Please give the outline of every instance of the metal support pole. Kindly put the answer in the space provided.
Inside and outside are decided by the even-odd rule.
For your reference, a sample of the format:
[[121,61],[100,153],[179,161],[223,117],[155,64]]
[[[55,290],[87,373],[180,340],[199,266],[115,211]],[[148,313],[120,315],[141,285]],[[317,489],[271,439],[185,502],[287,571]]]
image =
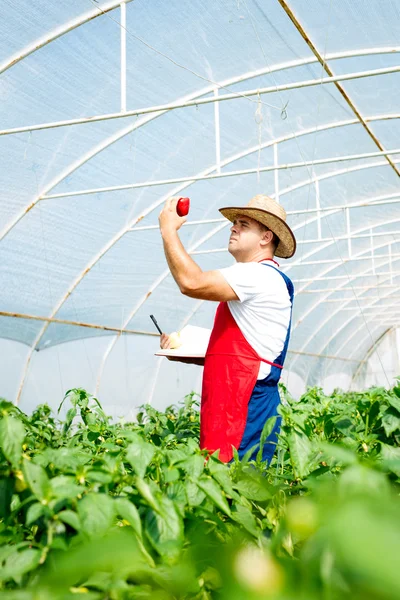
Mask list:
[[346,228],[348,239],[348,256],[350,260],[352,254],[351,239],[351,234],[350,217],[350,213],[349,208],[345,208],[346,216]]
[[[312,87],[342,81],[347,81],[376,76],[400,72],[400,66],[386,68],[353,73],[343,75],[309,80],[293,83],[254,89],[241,92],[219,95],[218,99],[210,97],[158,105],[126,111],[125,113],[110,113],[81,118],[71,119],[55,122],[48,122],[35,125],[13,128],[6,130],[0,130],[0,135],[11,135],[23,132],[57,128],[72,125],[78,125],[91,122],[91,123],[106,120],[120,119],[124,117],[144,115],[164,111],[169,111],[192,106],[199,106],[216,102],[227,101],[235,99],[248,98],[261,95]],[[385,150],[379,146],[380,149],[385,156]]]
[[[227,171],[223,173],[209,173],[178,178],[173,178],[158,180],[151,180],[130,184],[126,184],[115,186],[110,186],[99,188],[90,188],[82,190],[77,190],[69,192],[63,192],[55,194],[50,194],[41,196],[42,200],[54,199],[59,198],[101,193],[157,186],[163,186],[173,184],[189,183],[199,181],[231,177],[245,175],[250,175],[256,173],[293,169],[294,168],[307,168],[308,166],[320,164],[327,164],[331,162],[344,162],[349,160],[365,158],[382,157],[383,154],[380,152],[360,155],[356,155],[324,159],[320,159],[298,163],[278,164],[269,166]],[[373,163],[354,169],[370,168],[382,166],[383,163]],[[400,149],[387,151],[385,155],[400,154]],[[343,206],[339,205],[334,207],[335,211],[343,208]],[[314,207],[307,212],[317,212]],[[321,209],[321,211],[331,210],[325,207]],[[396,165],[400,160],[397,159],[393,161]],[[366,205],[369,203],[364,201],[362,205]],[[293,189],[300,187],[296,184]],[[320,178],[326,179],[327,175]],[[396,196],[400,196],[397,192]]]
[[320,193],[319,182],[317,178],[314,179],[316,197],[316,201],[317,221],[317,236],[318,240],[321,240],[322,236],[321,228],[320,199]]
[[372,227],[370,230],[370,236],[371,254],[372,268],[372,272],[375,276],[375,266],[374,253],[374,249],[373,238]]
[[274,143],[273,147],[274,165],[274,179],[275,195],[275,199],[279,204],[279,170],[278,149],[278,144]]
[[[219,102],[215,102],[214,105],[215,132],[216,154],[215,164],[216,168],[216,173],[220,175],[221,169],[221,163],[220,140],[220,123],[219,106]],[[218,87],[214,87],[214,97],[218,97],[219,93],[218,91]]]
[[121,71],[120,75],[121,81],[121,112],[126,112],[127,107],[126,90],[126,31],[126,5],[125,0],[122,0],[120,7],[121,13],[121,24],[120,28],[121,40]]

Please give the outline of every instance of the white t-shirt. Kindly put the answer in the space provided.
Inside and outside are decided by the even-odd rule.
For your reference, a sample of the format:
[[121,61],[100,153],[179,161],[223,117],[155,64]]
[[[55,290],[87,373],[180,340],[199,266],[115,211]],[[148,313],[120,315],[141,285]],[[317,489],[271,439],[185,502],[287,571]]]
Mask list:
[[[228,301],[228,306],[235,321],[248,343],[258,354],[261,358],[274,362],[283,350],[284,345],[290,321],[291,303],[285,280],[277,270],[261,263],[251,262],[247,263],[237,263],[230,267],[219,270],[240,300]],[[271,367],[268,363],[261,362],[258,379],[263,379],[270,373]],[[276,265],[270,261],[262,261],[266,264]]]

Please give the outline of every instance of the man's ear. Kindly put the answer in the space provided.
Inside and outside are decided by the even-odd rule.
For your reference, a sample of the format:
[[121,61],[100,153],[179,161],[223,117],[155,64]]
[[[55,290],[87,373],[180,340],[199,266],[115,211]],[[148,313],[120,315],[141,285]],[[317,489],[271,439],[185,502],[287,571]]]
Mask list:
[[273,238],[273,232],[269,230],[268,230],[264,232],[262,237],[261,239],[261,243],[264,247],[265,246],[272,242]]

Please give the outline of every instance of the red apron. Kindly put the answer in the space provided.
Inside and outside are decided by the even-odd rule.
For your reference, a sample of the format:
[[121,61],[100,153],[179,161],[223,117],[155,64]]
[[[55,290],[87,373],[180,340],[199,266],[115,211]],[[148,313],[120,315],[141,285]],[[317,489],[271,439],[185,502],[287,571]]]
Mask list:
[[226,302],[221,302],[218,307],[205,359],[202,389],[201,412],[200,447],[212,453],[220,448],[219,459],[224,462],[231,460],[233,456],[232,446],[238,449],[246,426],[247,412],[247,407],[257,380],[261,361],[282,369],[281,365],[262,359],[250,345],[245,338],[233,317]]

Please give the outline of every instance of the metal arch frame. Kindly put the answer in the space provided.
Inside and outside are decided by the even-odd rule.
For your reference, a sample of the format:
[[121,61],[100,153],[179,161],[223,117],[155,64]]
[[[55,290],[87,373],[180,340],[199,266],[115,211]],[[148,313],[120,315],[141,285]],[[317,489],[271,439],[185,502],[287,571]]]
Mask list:
[[[94,123],[106,120],[113,120],[142,115],[163,112],[168,112],[173,110],[204,105],[245,98],[253,96],[259,96],[267,94],[306,88],[333,83],[400,72],[400,66],[364,71],[319,79],[305,80],[301,82],[271,86],[264,88],[260,88],[204,98],[199,98],[195,100],[188,100],[184,102],[175,102],[119,112],[67,120],[13,128],[4,130],[0,130],[0,136],[12,135],[22,133],[43,130],[88,123]],[[356,121],[364,127],[380,150],[384,150],[383,146],[371,132],[367,126],[364,118],[360,116],[360,118]]]
[[[92,188],[52,194],[43,196],[42,200],[66,198],[86,195],[128,190],[135,189],[184,183],[189,182],[194,182],[238,176],[259,173],[274,172],[276,176],[279,170],[292,170],[290,169],[313,167],[335,163],[372,158],[387,157],[393,155],[400,154],[400,149],[389,149],[391,150],[380,151],[350,155],[341,155],[329,158],[311,160],[300,162],[277,164],[262,167],[243,169],[240,170],[220,172],[220,160],[216,160],[216,173],[203,176],[189,176],[185,177],[160,180],[153,180],[130,184],[125,184],[117,186],[108,186],[100,188]],[[273,148],[277,147],[278,143],[274,143]],[[275,190],[277,188],[275,180]]]
[[[71,167],[67,169],[47,186],[46,191],[39,196],[29,204],[11,225],[7,227],[0,237],[0,242],[36,203],[42,199],[44,194],[51,190],[73,172],[94,156],[110,145],[144,124],[155,117],[153,116],[131,126],[127,129],[112,136],[78,161]],[[344,121],[308,129],[300,133],[299,137],[305,135],[316,132],[350,124],[359,124],[356,120]],[[319,176],[318,180],[366,168],[384,166],[383,162],[359,165],[350,169],[341,170]],[[135,224],[160,204],[162,201],[152,205],[148,211],[144,211],[137,219],[135,219],[115,237],[117,242],[126,231],[131,229]],[[223,161],[222,166],[229,164],[259,150],[259,147],[255,146],[247,150],[239,153]],[[84,276],[94,265],[98,261],[90,262],[77,278],[76,282],[68,289],[65,300]],[[280,143],[297,137],[297,135],[293,133],[262,144],[262,148],[266,148],[276,143]],[[311,179],[305,181],[285,189],[287,193],[311,183]],[[374,116],[372,120],[398,119],[400,115],[387,115]],[[115,242],[111,241],[112,242],[102,249],[99,254],[100,259],[107,251]],[[188,181],[188,185],[178,186],[173,193],[177,193],[192,183]],[[215,165],[212,166],[203,171],[204,174],[215,169]]]
[[0,65],[0,75],[6,71],[40,49],[73,30],[96,18],[117,8],[121,5],[121,2],[128,3],[132,2],[132,0],[113,0],[104,5],[73,19],[67,23],[52,30],[51,32],[29,44],[9,58]]
[[[136,223],[165,201],[166,197],[177,193],[189,186],[185,184],[180,186],[153,204],[138,217],[133,219],[130,223],[117,233],[105,247],[91,260],[89,264],[78,276],[71,285],[62,299],[57,304],[51,313],[50,318],[54,317],[58,311],[80,282],[84,277],[110,248],[121,239],[124,234]],[[46,323],[41,330],[33,343],[31,351],[28,355],[17,395],[16,403],[18,404],[25,380],[28,368],[34,351],[43,335],[47,329],[49,323]],[[322,175],[317,178],[318,181],[342,174],[373,167],[388,166],[380,162],[367,165],[358,165],[349,169],[341,170]],[[289,192],[309,184],[316,180],[315,176],[307,180],[284,189],[279,193],[282,195]],[[340,209],[324,213],[323,218],[340,211]],[[213,165],[210,169],[216,168]],[[237,160],[236,156],[233,160]]]
[[[335,288],[328,292],[324,297],[319,299],[308,311],[299,318],[294,327],[295,327],[311,314],[312,311],[323,302],[332,294],[342,290],[344,286],[353,280],[363,276],[367,272],[355,273],[353,277],[350,276]],[[336,268],[342,264],[342,260],[338,260],[335,265],[326,269],[324,273],[328,272]],[[370,248],[362,250],[352,258],[361,256],[370,252]],[[378,249],[386,247],[393,242],[389,241],[375,247],[375,249]],[[305,289],[311,282],[307,283],[300,289],[299,293]],[[354,298],[350,298],[343,301],[346,302],[354,301]],[[383,280],[384,281],[390,278],[390,274]],[[394,221],[391,220],[386,223],[389,224]],[[388,264],[389,261],[385,261],[384,265]],[[346,264],[352,260],[346,260]],[[372,289],[377,286],[371,286],[370,289]],[[324,325],[329,321],[325,321],[323,325]],[[318,328],[317,333],[321,330]],[[330,245],[335,242],[333,240]],[[386,258],[386,256],[382,256],[382,258]],[[370,270],[370,266],[366,271]],[[310,341],[310,337],[306,343]],[[315,332],[313,336],[314,338]]]
[[[391,235],[400,235],[400,231],[392,231],[386,232],[371,233],[356,235],[342,235],[335,237],[335,241],[341,241],[357,239],[369,239]],[[306,239],[297,241],[297,247],[301,245],[311,244],[315,244],[329,242],[333,239],[325,237],[325,238]],[[227,252],[227,248],[215,248],[207,250],[200,250],[192,253],[196,255],[214,253]],[[318,264],[318,261],[316,261],[312,264]],[[318,209],[315,209],[315,212],[318,213]],[[398,203],[400,203],[400,196],[399,198]],[[301,264],[307,264],[306,262]]]
[[[86,16],[86,21],[84,19],[82,22],[75,25],[70,21],[70,27],[65,28],[62,31],[58,30],[54,32],[53,36],[48,37],[39,42],[37,42],[29,48],[28,48],[19,56],[11,59],[11,61],[7,64],[2,66],[2,70],[3,72],[18,62],[36,50],[43,46],[72,29],[80,24],[89,20],[95,16],[99,16],[107,10],[106,7],[102,8],[102,13],[98,14],[94,13],[93,17]],[[375,53],[380,53],[379,49],[369,49],[366,51],[352,52],[340,55],[332,56],[329,58],[344,58],[350,56],[359,56],[363,54],[367,55]],[[111,9],[116,8],[120,5],[120,1],[111,4]],[[386,53],[394,50],[389,49],[385,48],[382,51],[382,53]],[[306,61],[302,60],[302,64],[307,64],[307,62],[315,62],[314,60]],[[273,70],[269,67],[268,72],[270,72]],[[125,0],[126,2],[130,2],[132,0]],[[32,208],[32,205],[27,209]],[[90,156],[86,159],[89,160]],[[82,161],[81,164],[85,164]],[[79,164],[76,168],[79,168]],[[26,214],[27,211],[23,213]],[[134,128],[130,129],[133,130]]]
[[[96,384],[95,393],[97,394],[106,362],[113,348],[118,340],[121,336],[121,333],[126,327],[126,326],[145,302],[149,296],[170,274],[169,268],[166,268],[152,285],[149,290],[139,301],[129,313],[124,322],[121,328],[121,332],[114,336],[104,353],[99,369]],[[188,253],[212,237],[216,233],[226,227],[225,223],[216,227],[210,232],[205,235],[188,249]]]
[[[352,288],[345,288],[341,290],[345,292],[360,291],[364,292],[365,291],[370,291],[370,286],[352,286]],[[320,288],[319,289],[307,290],[299,293],[306,294],[311,294],[322,293],[330,291],[337,291],[332,288],[328,289]],[[380,272],[379,276],[386,275],[391,275],[391,274],[396,276],[400,275],[400,270],[392,273],[388,272],[384,273]],[[395,287],[395,284],[389,284],[379,286],[380,289],[391,288]],[[338,299],[331,299],[330,302],[340,302],[344,299],[342,298]],[[360,297],[358,296],[352,298],[352,301]],[[373,297],[369,296],[366,298],[377,298]],[[373,274],[370,276],[374,276]]]
[[[353,332],[337,350],[338,353],[342,351],[350,342],[350,340],[362,330],[366,327],[365,322],[369,319],[373,319],[376,321],[376,315],[366,315],[364,322],[360,324],[358,328]],[[363,344],[365,340],[369,337],[373,337],[374,332],[380,328],[384,327],[384,323],[380,321],[377,326],[370,329],[368,327],[368,333],[362,338],[361,345]],[[336,333],[335,331],[335,335],[351,322],[353,320],[360,317],[360,315],[353,315]],[[362,360],[358,361],[359,365],[358,369],[366,360],[365,355]],[[351,360],[355,353],[355,350],[348,355]],[[388,297],[389,294],[385,294],[382,298]],[[324,345],[324,349],[329,345],[328,343]],[[331,335],[331,339],[335,338]],[[372,345],[374,346],[376,342]]]
[[[146,211],[136,219],[133,219],[129,226],[124,228],[114,236],[110,242],[91,260],[85,269],[81,272],[68,289],[66,294],[57,304],[50,317],[55,315],[73,291],[84,277],[98,261],[124,234],[131,227],[147,214],[153,210],[166,199],[162,197],[161,201],[155,203]],[[71,167],[67,169],[57,178],[47,186],[45,193],[52,189],[66,177],[102,150],[137,128],[140,124],[136,123],[125,130],[112,136],[78,161]],[[45,325],[35,340],[32,350],[27,359],[17,397],[17,404],[19,400],[33,352],[49,325]],[[4,238],[27,212],[42,198],[43,194],[41,194],[19,215],[5,231],[0,239]],[[320,176],[318,180],[326,179],[328,177],[359,170],[361,166],[356,166],[355,168],[338,171]],[[242,152],[230,159],[223,161],[223,165],[227,164],[260,149],[256,147],[244,152]],[[305,180],[307,181],[288,188],[287,192],[309,184],[310,180]],[[324,129],[320,127],[316,127],[301,133],[303,135]],[[383,118],[397,118],[397,115],[385,115],[378,117],[374,117],[374,120],[380,120]],[[293,133],[288,136],[282,136],[281,141],[298,137]],[[178,193],[188,185],[179,186],[174,192],[169,192],[168,197],[173,193]],[[362,166],[368,168],[375,166],[383,166],[381,162]],[[141,125],[159,115],[153,115],[152,117],[142,120]],[[277,139],[264,145],[266,147],[270,144],[277,143]],[[326,129],[340,125],[336,123],[332,125],[324,128]],[[349,124],[357,124],[357,120],[351,120]],[[215,169],[215,165],[206,170],[211,171]],[[311,179],[315,181],[315,177]]]
[[[362,367],[367,363],[374,351],[383,339],[391,332],[397,327],[395,326],[391,326],[384,331],[374,342],[367,351],[364,359],[360,363],[354,373],[350,385],[350,389],[354,388],[355,383],[356,379],[361,371]],[[375,328],[375,332],[380,326],[383,326],[381,325]]]
[[[367,317],[372,317],[376,318],[378,314],[376,310],[377,308],[379,311],[383,308],[385,311],[385,315],[381,315],[381,319],[386,319],[386,313],[390,314],[389,318],[396,316],[400,311],[400,307],[398,303],[391,302],[393,303],[381,304],[380,305],[371,303],[367,305],[362,309],[364,313]],[[400,298],[398,296],[392,297],[389,292],[383,296],[382,295],[382,300],[397,300]],[[341,310],[343,310],[350,313],[358,309],[355,307],[346,307]],[[377,299],[375,297],[374,301]]]
[[[344,285],[348,284],[349,282],[363,275],[365,272],[364,273],[360,273],[356,275],[353,276],[355,277],[349,277],[349,279],[345,280],[343,284]],[[333,288],[332,293],[334,293],[341,289],[341,286],[334,289]],[[197,306],[190,316],[190,319],[195,313],[197,311],[198,307]],[[331,270],[335,268],[336,267],[332,267],[328,269],[324,272],[328,272]],[[300,354],[297,354],[293,362],[295,362]],[[383,244],[382,246],[378,246],[377,249],[378,249],[381,247],[386,247],[384,246],[388,244]],[[390,279],[391,275],[390,272],[388,276],[386,279]],[[304,285],[303,287],[299,293],[309,284],[308,282],[305,287]],[[288,268],[291,266],[295,266],[292,262],[289,266],[288,264]],[[354,298],[350,298],[352,299],[349,299],[349,302],[354,301]],[[368,289],[371,289],[376,286],[372,286]],[[303,350],[304,350],[305,346],[303,346],[303,347],[300,352]],[[200,301],[199,305],[201,305],[203,301]],[[368,249],[364,252],[369,252],[369,249]],[[304,224],[303,223],[300,227],[304,226]],[[325,347],[322,349],[325,350],[326,346],[325,344]],[[291,369],[293,365],[291,363]],[[369,267],[367,270],[368,270],[371,268]],[[382,224],[381,225],[377,225],[377,226],[381,226]],[[356,316],[352,317],[355,318],[356,318]],[[333,242],[331,241],[331,243],[335,243]],[[388,243],[392,243],[394,242],[390,242]],[[321,248],[317,249],[320,250]],[[296,264],[298,264],[297,261]],[[388,263],[383,263],[386,264]],[[336,333],[335,336],[337,333],[336,331]]]
[[[170,273],[169,269],[166,269],[157,279],[155,283],[151,287],[148,293],[144,295],[140,301],[136,304],[135,308],[131,311],[121,327],[121,332],[119,333],[113,338],[105,352],[99,368],[96,384],[95,392],[97,395],[101,381],[102,375],[104,371],[105,364],[113,348],[121,336],[121,333],[126,327],[127,325],[152,292],[161,284]],[[202,238],[188,250],[189,254],[195,250],[195,248],[208,239],[217,232],[229,225],[229,222],[223,223],[218,227],[214,228],[214,230]],[[197,311],[199,307],[203,304],[204,300],[200,300],[196,305],[196,306],[190,314],[190,319]],[[317,219],[317,217],[312,217],[303,223],[300,227],[309,222],[311,222]],[[188,322],[187,317],[184,322]]]
[[[106,361],[108,358],[113,348],[120,337],[118,333],[110,343],[106,351],[100,366],[96,382],[95,394],[98,393],[99,388]],[[140,307],[144,303],[148,296],[147,294],[134,309],[129,314],[122,326],[123,330],[127,325]],[[206,236],[196,244],[188,251],[189,253],[193,252],[195,248],[208,239],[218,231],[220,231],[225,225],[224,223],[223,226],[215,229],[211,234]],[[152,293],[158,286],[169,274],[169,270],[166,270],[157,280],[157,284],[152,286],[151,291]],[[201,299],[191,313],[189,317],[185,318],[184,323],[185,325],[197,311],[204,301]],[[309,223],[317,220],[318,216],[309,219],[293,228],[294,230],[299,229]],[[297,264],[302,265],[302,258],[300,261],[296,261],[288,265],[288,269]],[[306,258],[311,255],[320,250],[321,248],[311,251],[305,255]],[[331,239],[322,247],[326,247],[334,243]],[[340,209],[331,211],[329,215],[340,211]],[[281,192],[282,194],[287,193],[287,188]],[[331,267],[328,271],[334,268],[336,267]]]
[[[349,319],[343,323],[339,329],[335,331],[335,334],[330,337],[323,347],[323,351],[326,349],[334,338],[353,321],[358,318],[363,318],[363,315],[366,319],[369,317],[375,318],[375,315],[364,315],[362,308],[362,312],[356,315],[351,315]],[[365,322],[363,322],[341,345],[337,350],[338,354],[349,344],[353,337],[361,331],[365,326]],[[369,306],[364,308],[373,308],[377,307],[379,300],[388,298],[396,291],[395,289],[384,293],[380,299],[373,301]],[[354,351],[349,354],[349,358],[353,357],[355,353]],[[363,339],[369,337],[371,331],[369,330],[367,335]],[[395,307],[395,304],[392,305]]]
[[[0,242],[10,232],[27,213],[53,189],[66,178],[82,166],[92,158],[124,137],[154,119],[166,113],[166,111],[148,116],[110,136],[64,170],[47,185],[42,193],[35,198],[27,205],[22,210],[3,230],[0,234]],[[261,146],[256,146],[246,151],[238,153],[233,157],[231,161],[223,161],[222,166],[246,156],[252,153],[273,145],[273,143],[278,143],[316,132],[346,125],[359,124],[358,119],[350,119],[329,124],[323,127],[316,127],[310,128],[298,134],[293,133],[266,143]],[[377,120],[395,119],[400,118],[400,114],[390,115],[384,114],[369,118],[374,121]],[[180,99],[191,98],[195,98],[208,92],[203,90],[183,97]],[[203,172],[206,174],[215,170],[215,164],[214,167]],[[245,76],[241,76],[238,80],[243,81]]]
[[[368,334],[364,336],[363,341],[368,337],[373,337],[374,333],[381,328],[386,326],[381,322],[375,327],[369,329]],[[355,362],[359,365],[356,368],[355,373],[359,370],[366,361],[365,354],[363,360],[358,360],[352,359],[349,355],[349,362]],[[308,379],[312,370],[312,366],[310,366],[304,379],[307,385]],[[358,330],[359,330],[365,327],[365,323],[363,323]],[[298,356],[296,355],[293,360],[294,363]],[[372,345],[373,348],[376,344],[376,340]],[[352,375],[352,382],[354,377],[354,372]],[[350,383],[350,388],[352,387],[352,383]],[[293,367],[290,365],[289,370]],[[348,341],[346,339],[346,344]]]
[[[63,171],[48,184],[43,191],[27,205],[20,212],[0,233],[0,241],[5,238],[26,214],[39,202],[46,198],[46,194],[57,186],[66,178],[98,154],[127,135],[156,118],[165,113],[160,113],[146,117],[140,121],[133,124],[109,137]],[[352,119],[329,123],[325,125],[310,128],[298,133],[292,133],[275,139],[265,143],[260,146],[254,146],[247,150],[239,152],[232,157],[221,162],[221,166],[225,166],[230,163],[245,157],[252,153],[271,147],[276,143],[278,144],[307,135],[349,125],[359,125],[358,119]],[[399,119],[400,113],[395,114],[386,114],[378,115],[366,118],[367,121],[377,121]],[[215,165],[212,166],[202,171],[205,176],[215,170]],[[190,185],[193,180],[185,182]],[[368,164],[363,168],[369,168]],[[291,191],[298,188],[293,187]],[[337,173],[346,172],[345,170]]]
[[[304,351],[310,342],[329,322],[343,307],[350,303],[353,299],[343,300],[343,305],[336,310],[330,313],[327,319],[321,323],[319,325],[316,331],[312,335],[308,337],[306,341],[298,351]],[[310,315],[312,311],[329,297],[333,293],[339,290],[346,284],[346,280],[338,286],[338,289],[333,292],[329,292],[321,298],[311,307],[305,313],[297,322],[293,329],[295,329],[297,325]],[[344,326],[344,324],[340,329],[335,331],[335,333],[322,348],[321,352],[325,350],[325,349],[339,331],[341,331]],[[376,247],[376,249],[387,247],[392,241],[390,242],[386,242]],[[369,252],[371,250],[368,248],[357,254],[356,256],[360,256]],[[328,269],[324,273],[341,265],[340,260],[337,265]],[[362,276],[364,273],[359,273],[352,279]],[[357,315],[353,315],[349,320],[349,322],[353,319],[357,317]],[[350,276],[348,281],[352,281]],[[370,287],[373,289],[374,285]],[[306,287],[310,284],[306,284]],[[389,275],[386,279],[390,277]]]
[[[327,75],[333,78],[334,74],[328,63],[328,59],[322,56],[317,47],[311,39],[310,35],[306,32],[304,27],[297,16],[296,16],[286,0],[278,0],[280,5],[287,15],[292,23],[320,64]],[[383,150],[384,148],[382,144],[373,131],[369,127],[360,111],[342,85],[336,79],[335,86],[349,107],[356,116],[368,135],[379,149]],[[388,162],[397,175],[400,177],[400,173],[398,169],[391,159],[387,158]]]
[[[40,38],[26,47],[19,53],[11,57],[0,66],[0,73],[4,72],[31,54],[63,35],[85,23],[104,14],[104,13],[114,9],[121,5],[121,0],[111,2],[76,19],[59,28],[54,29],[52,34]],[[315,57],[282,63],[254,71],[250,71],[240,76],[227,79],[218,85],[222,87],[281,70],[312,64],[319,60]],[[45,194],[56,186],[65,178],[94,156],[113,143],[132,132],[138,124],[137,124],[107,139],[105,144],[100,144],[91,152],[75,163],[61,175],[59,179],[48,186]],[[333,60],[364,56],[395,53],[400,52],[400,46],[388,47],[382,47],[368,48],[355,51],[348,51],[328,54],[325,59]],[[41,195],[26,207],[16,221],[12,223],[11,227],[1,234],[0,241],[38,201],[42,199]],[[216,87],[214,85],[189,95],[182,98],[194,98],[211,92]],[[141,125],[160,115],[154,115],[149,119],[145,119],[139,124]],[[351,121],[359,124],[359,119],[355,119]],[[133,0],[122,0],[126,4]],[[314,128],[315,132],[321,128]],[[365,118],[366,122],[371,119]],[[303,131],[301,135],[307,134]],[[295,133],[292,137],[297,137]]]
[[[374,320],[376,322],[376,326],[370,329],[371,337],[373,337],[373,334],[378,330],[383,327],[385,327],[385,321],[383,320],[376,321],[376,317]],[[364,364],[367,360],[364,354],[364,358],[360,361],[359,360],[359,365],[360,365]],[[364,344],[364,341],[370,336],[368,335],[367,335],[362,338],[361,343],[362,344]],[[394,329],[400,325],[391,324],[391,325],[393,329]],[[376,346],[376,340],[372,345],[372,346]],[[360,330],[360,326],[357,330],[357,334]]]
[[[345,285],[346,285],[354,279],[356,279],[361,276],[365,275],[366,272],[370,270],[370,267],[363,272],[357,274],[352,277],[351,275],[348,279],[344,280],[342,285],[338,286],[334,289],[332,289],[330,293],[326,295],[327,298],[331,293],[335,293],[341,289]],[[336,331],[334,337],[333,335],[318,354],[322,354],[327,346],[328,346],[332,339],[334,339],[335,335],[337,335],[338,331],[341,331],[341,329],[337,331]],[[335,268],[341,264],[338,260],[338,265],[328,268],[324,273],[329,271]],[[362,251],[362,252],[357,254],[357,256],[364,254],[370,251],[370,249],[367,249]],[[291,266],[295,266],[298,264],[303,264],[296,261],[296,263],[292,263],[288,266],[288,270]],[[310,282],[303,286],[298,293],[300,293],[308,286]],[[376,248],[378,249],[382,247],[386,247],[389,243],[385,243],[380,246]],[[304,351],[305,351],[306,345],[302,345],[304,346],[299,350],[300,353]],[[352,302],[356,299],[354,298],[349,298],[347,302],[348,303]],[[300,320],[303,320],[311,311],[310,311],[304,316],[302,316]],[[390,279],[391,275],[390,272],[389,274],[384,280]],[[368,289],[372,289],[376,286],[375,285],[371,285]],[[298,354],[293,361],[293,363],[295,362],[300,354]],[[327,321],[322,324],[321,328],[325,326],[328,321]],[[396,291],[392,289],[387,295],[388,295],[394,291]],[[314,309],[320,302],[317,303],[317,304],[312,307]],[[352,319],[357,317],[357,315],[353,315]],[[330,245],[335,242],[334,241],[330,241]],[[309,343],[310,339],[310,337],[307,341],[307,345]],[[290,368],[294,367],[291,363]],[[390,221],[387,222],[389,223],[394,221],[390,220]],[[338,310],[333,314],[337,314]],[[315,251],[318,251],[322,248],[320,248]],[[343,346],[342,345],[340,349],[341,351]],[[301,227],[305,225],[303,224],[302,223]],[[392,240],[389,244],[393,243]],[[388,261],[385,263],[384,264],[388,264]],[[326,246],[327,245],[322,246],[325,248]],[[293,329],[295,329],[296,325],[295,325]],[[381,226],[382,224],[379,225],[376,226]],[[359,230],[361,231],[365,229],[363,229]],[[383,225],[388,224],[384,223]],[[370,227],[366,228],[366,229],[370,229],[368,228]],[[297,325],[299,322],[298,320]]]
[[[314,304],[311,310],[313,310],[322,302],[323,302],[332,294],[342,290],[344,285],[347,285],[351,280],[359,278],[366,273],[361,273],[355,274],[354,277],[350,277],[341,284],[336,287],[326,291],[327,293],[325,297],[321,299],[320,298],[316,304]],[[325,273],[336,268],[345,262],[346,264],[353,259],[370,252],[370,247],[358,253],[351,258],[344,261],[338,260],[334,266],[323,272]],[[375,249],[378,249],[386,247],[393,243],[393,241],[389,241],[375,247]],[[295,326],[296,326],[307,317],[308,317],[311,311],[309,311],[296,322]],[[298,293],[301,293],[311,283],[307,282],[300,290]],[[399,221],[400,219],[390,220],[385,224],[390,224],[393,222]],[[385,281],[390,279],[391,275],[390,273],[382,280]],[[377,258],[383,259],[388,257],[378,255]],[[350,298],[343,301],[354,301],[354,298]],[[372,285],[367,289],[372,289],[377,286]],[[389,264],[390,261],[386,261],[383,265]],[[351,289],[346,288],[349,292]],[[371,270],[369,266],[367,270]],[[367,260],[370,257],[366,257]],[[377,225],[378,227],[382,225]]]
[[[67,33],[93,19],[101,16],[105,13],[115,9],[123,2],[127,4],[133,0],[114,0],[107,4],[100,6],[95,10],[86,13],[79,18],[73,19],[66,24],[60,27],[55,29],[47,35],[37,39],[19,52],[10,57],[0,65],[0,74],[4,72],[38,50]],[[383,47],[367,48],[342,52],[330,53],[326,55],[326,60],[333,60],[384,54],[391,54],[400,52],[400,46],[394,46],[390,47]],[[289,61],[250,72],[253,74],[248,79],[254,78],[272,72],[312,64],[318,62],[316,56]],[[229,78],[224,85],[231,85],[237,82],[235,78]]]
[[[340,350],[341,350],[349,343],[352,338],[360,332],[363,328],[363,324],[361,324],[351,335],[349,338],[347,338],[345,343],[340,346]],[[371,307],[376,308],[374,307],[378,308],[377,303],[380,300],[375,300],[371,305]],[[384,294],[381,299],[386,299],[391,295],[389,294]],[[363,338],[361,343],[363,343],[364,339],[367,339],[371,331]],[[352,351],[349,355],[349,357],[352,357],[355,353],[355,351]],[[351,322],[351,318],[347,323],[347,325]],[[356,318],[353,314],[353,319]],[[375,319],[375,315],[370,315],[374,317]],[[393,307],[395,306],[393,303]]]

